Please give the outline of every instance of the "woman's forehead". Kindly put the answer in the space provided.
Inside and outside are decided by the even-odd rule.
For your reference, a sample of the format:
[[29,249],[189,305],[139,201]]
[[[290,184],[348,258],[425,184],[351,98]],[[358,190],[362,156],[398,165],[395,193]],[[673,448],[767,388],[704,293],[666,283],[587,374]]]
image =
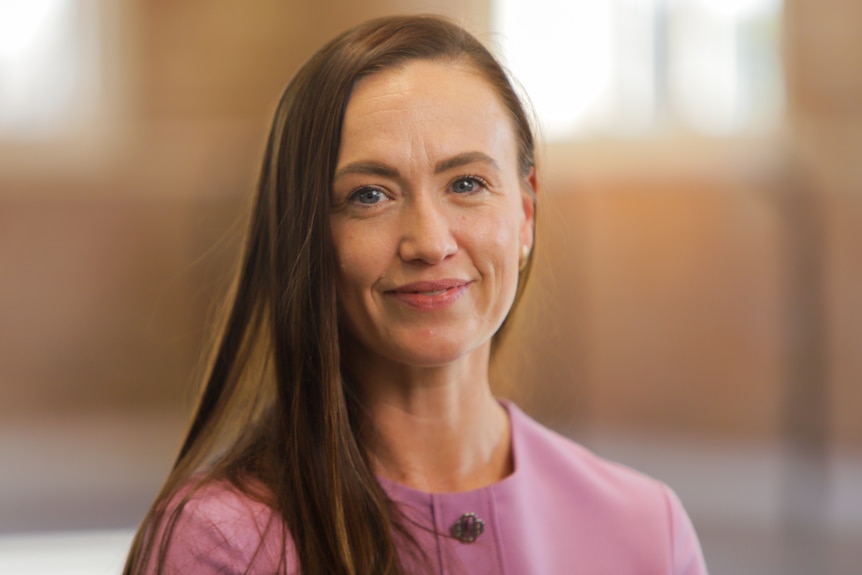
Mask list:
[[362,79],[356,86],[347,107],[343,127],[339,166],[377,153],[414,155],[423,152],[435,157],[462,152],[465,146],[479,149],[503,162],[508,162],[516,152],[514,127],[511,117],[492,85],[473,67],[460,62],[417,60],[395,68],[387,69]]

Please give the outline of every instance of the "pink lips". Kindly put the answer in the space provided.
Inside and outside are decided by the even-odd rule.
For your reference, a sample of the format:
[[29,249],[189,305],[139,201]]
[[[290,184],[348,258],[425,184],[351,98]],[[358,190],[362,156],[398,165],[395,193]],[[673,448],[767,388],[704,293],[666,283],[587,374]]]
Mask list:
[[432,311],[446,308],[452,304],[465,292],[472,281],[460,279],[448,278],[439,280],[415,282],[402,285],[394,289],[386,291],[386,294],[407,305],[418,310]]

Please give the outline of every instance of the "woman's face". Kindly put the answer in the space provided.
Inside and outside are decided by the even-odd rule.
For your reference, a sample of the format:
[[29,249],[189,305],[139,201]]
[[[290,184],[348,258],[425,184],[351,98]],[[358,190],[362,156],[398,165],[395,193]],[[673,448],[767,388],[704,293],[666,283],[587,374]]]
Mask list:
[[346,110],[333,190],[331,225],[338,266],[338,296],[342,323],[368,359],[425,367],[449,364],[487,345],[511,307],[516,290],[522,246],[533,246],[533,173],[525,178],[519,173],[518,144],[511,117],[488,82],[467,64],[417,61],[364,78],[357,84]]

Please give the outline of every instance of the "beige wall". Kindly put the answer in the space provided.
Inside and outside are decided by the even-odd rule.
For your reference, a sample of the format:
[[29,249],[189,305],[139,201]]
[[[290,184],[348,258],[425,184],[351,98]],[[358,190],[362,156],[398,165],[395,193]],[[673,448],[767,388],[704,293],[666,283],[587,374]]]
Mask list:
[[[769,439],[785,436],[862,446],[862,352],[862,75],[853,55],[862,53],[862,7],[852,0],[787,1],[786,53],[789,88],[788,132],[760,142],[672,146],[577,146],[552,148],[546,152],[535,282],[496,371],[499,388],[551,423],[647,429],[744,439]],[[452,15],[487,37],[488,11],[484,2],[426,2],[272,1],[250,4],[227,0],[183,2],[127,2],[111,14],[118,31],[105,35],[111,49],[110,104],[91,133],[61,146],[0,144],[0,415],[84,409],[174,405],[185,400],[211,298],[223,288],[234,258],[237,234],[224,232],[242,219],[271,112],[287,79],[321,42],[351,23],[397,10],[442,12]]]
[[829,420],[828,431],[835,438],[862,444],[862,419],[858,415],[862,409],[862,161],[862,72],[853,55],[862,51],[862,4],[850,0],[802,1],[790,2],[789,27],[787,36],[788,68],[796,161],[817,195],[824,234],[823,259],[821,264],[824,316],[823,343]]

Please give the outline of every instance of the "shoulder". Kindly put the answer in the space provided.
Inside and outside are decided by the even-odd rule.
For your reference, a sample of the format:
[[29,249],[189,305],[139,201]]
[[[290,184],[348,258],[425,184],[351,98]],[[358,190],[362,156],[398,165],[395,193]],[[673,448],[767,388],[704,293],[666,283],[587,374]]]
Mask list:
[[169,500],[157,536],[148,574],[155,574],[159,546],[164,538],[164,575],[182,574],[203,575],[229,573],[276,573],[283,554],[290,561],[292,550],[280,517],[267,505],[251,497],[226,481],[212,481],[199,486],[191,482],[176,492]]
[[601,548],[605,541],[614,541],[623,548],[638,562],[671,565],[673,574],[702,575],[706,573],[699,543],[693,527],[676,494],[664,483],[628,467],[602,458],[579,444],[539,424],[514,406],[510,405],[517,473],[522,475],[520,486],[525,486],[536,506],[552,510],[561,523],[586,523],[584,537],[594,540],[595,548]]
[[513,441],[517,470],[527,475],[540,476],[552,481],[559,480],[589,491],[597,490],[611,500],[641,499],[645,496],[659,496],[667,489],[660,482],[628,467],[602,458],[583,446],[533,420],[516,406],[509,403],[508,407],[511,417]]

